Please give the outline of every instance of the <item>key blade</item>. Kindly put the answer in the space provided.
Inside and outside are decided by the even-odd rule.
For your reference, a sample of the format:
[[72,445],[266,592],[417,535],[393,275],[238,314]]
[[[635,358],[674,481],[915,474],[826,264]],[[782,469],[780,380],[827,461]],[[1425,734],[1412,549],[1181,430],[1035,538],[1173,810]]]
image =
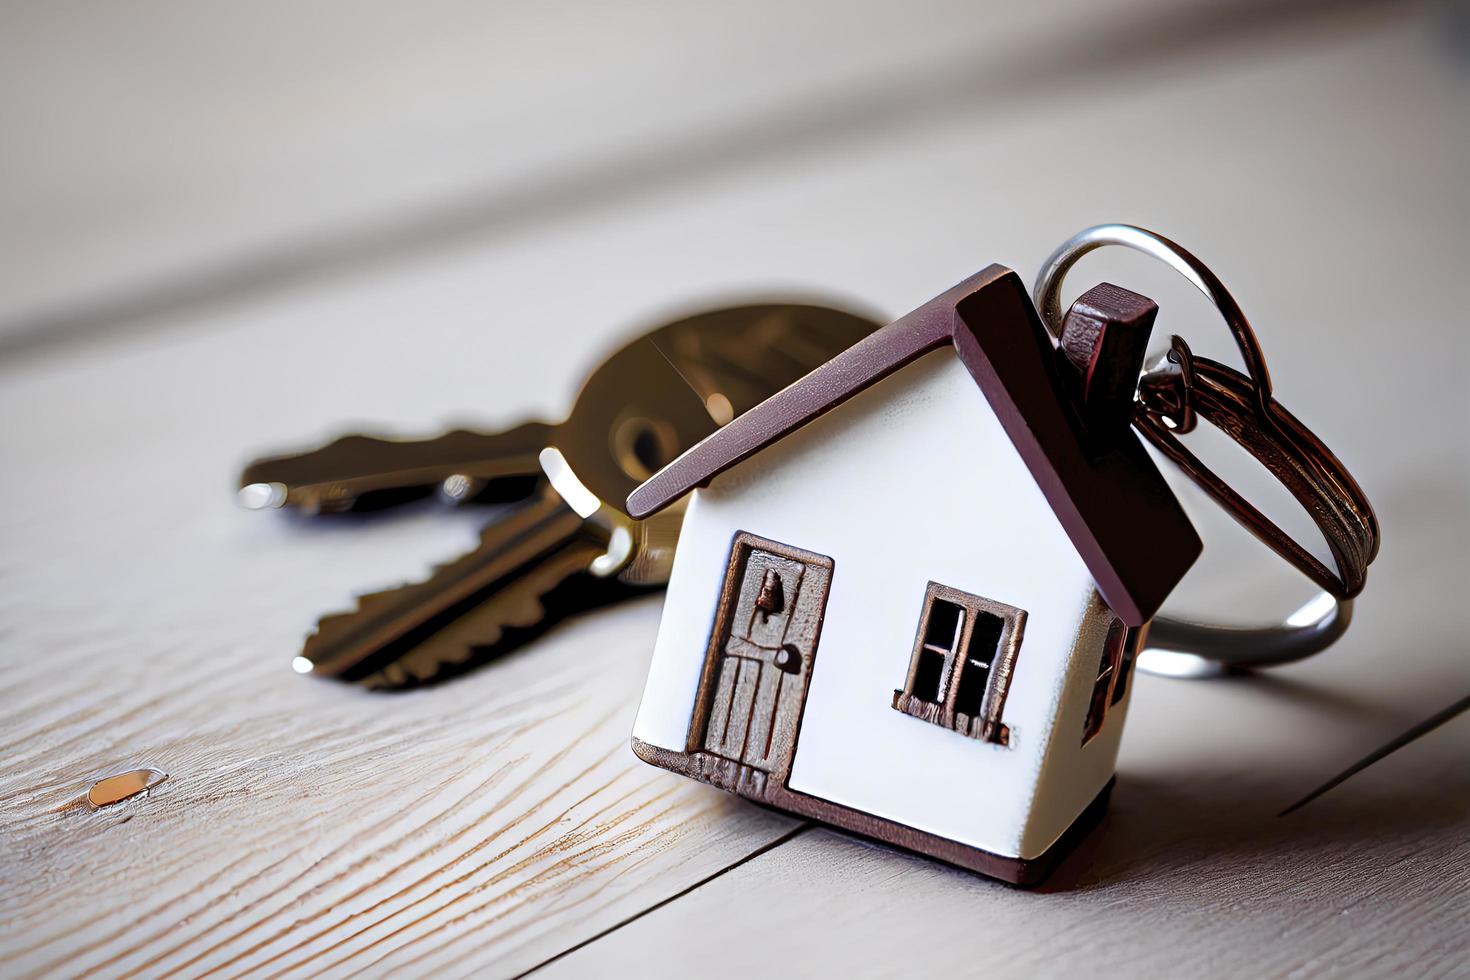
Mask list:
[[428,440],[395,439],[349,434],[308,452],[263,458],[248,464],[240,475],[239,501],[248,509],[296,508],[310,513],[373,509],[428,495],[451,480],[450,496],[457,499],[513,501],[529,494],[540,475],[536,458],[553,427],[532,421],[495,434],[458,429]]
[[359,597],[356,610],[323,617],[293,664],[298,671],[355,680],[371,675],[421,647],[433,646],[433,650],[418,662],[463,660],[462,648],[467,636],[455,632],[483,604],[493,611],[474,617],[476,628],[485,631],[478,642],[493,643],[505,627],[531,625],[537,620],[539,597],[583,569],[605,550],[606,543],[549,489],[545,487],[484,529],[478,548],[438,568],[422,581]]
[[401,690],[445,680],[524,648],[572,615],[592,611],[629,599],[653,594],[663,587],[634,587],[614,578],[599,578],[585,573],[586,552],[571,548],[551,555],[527,567],[521,575],[451,625],[372,673],[352,672],[355,683],[372,690]]

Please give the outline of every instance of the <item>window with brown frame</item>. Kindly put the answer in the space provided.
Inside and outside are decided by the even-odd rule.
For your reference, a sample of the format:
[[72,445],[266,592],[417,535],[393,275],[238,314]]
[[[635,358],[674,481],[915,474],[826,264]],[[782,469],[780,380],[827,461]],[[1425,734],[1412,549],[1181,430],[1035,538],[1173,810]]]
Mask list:
[[928,584],[905,685],[894,693],[892,707],[916,718],[945,727],[967,736],[1004,745],[1009,743],[1009,731],[1001,716],[1022,635],[1026,614],[1024,610],[932,582]]
[[1115,618],[1110,625],[1105,641],[1086,716],[1082,741],[1084,745],[1100,732],[1110,708],[1118,704],[1125,695],[1137,647],[1138,631],[1127,628],[1121,620]]

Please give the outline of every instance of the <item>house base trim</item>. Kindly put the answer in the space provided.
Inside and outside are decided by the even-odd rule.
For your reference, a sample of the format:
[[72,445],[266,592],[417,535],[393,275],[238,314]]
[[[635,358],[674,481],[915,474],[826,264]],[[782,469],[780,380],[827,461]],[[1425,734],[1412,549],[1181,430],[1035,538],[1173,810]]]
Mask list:
[[1105,813],[1116,777],[1112,778],[1049,849],[1034,858],[1006,857],[854,809],[796,792],[771,780],[738,771],[747,768],[704,752],[681,752],[652,745],[634,737],[630,742],[635,755],[644,762],[712,785],[779,810],[805,817],[1010,883],[1028,888],[1040,884],[1094,828]]

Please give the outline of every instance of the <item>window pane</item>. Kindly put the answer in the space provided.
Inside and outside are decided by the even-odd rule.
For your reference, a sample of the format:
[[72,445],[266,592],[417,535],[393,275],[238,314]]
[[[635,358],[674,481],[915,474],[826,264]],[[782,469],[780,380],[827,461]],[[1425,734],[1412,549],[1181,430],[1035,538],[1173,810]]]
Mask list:
[[921,649],[918,653],[918,657],[911,694],[918,699],[935,704],[941,700],[940,693],[946,659],[944,655],[928,649]]
[[[1101,730],[1107,712],[1109,691],[1114,675],[1121,667],[1127,630],[1121,620],[1114,619],[1105,638],[1104,646],[1084,728],[1084,744]],[[1117,703],[1117,697],[1111,703]]]
[[1112,706],[1118,704],[1126,693],[1128,682],[1132,671],[1134,656],[1136,649],[1136,632],[1124,629],[1118,620],[1117,627],[1125,633],[1122,642],[1122,655],[1119,667],[1119,675],[1115,683],[1111,701]]
[[1101,730],[1106,711],[1109,678],[1111,670],[1098,678],[1095,683],[1092,693],[1085,725],[1083,740],[1083,745]]
[[935,597],[930,607],[928,623],[924,640],[925,644],[941,647],[946,650],[953,650],[956,638],[963,624],[963,609],[955,604]]
[[1003,619],[987,612],[977,610],[975,623],[960,670],[960,682],[954,706],[956,712],[973,717],[980,715],[991,666],[997,656],[1005,624]]

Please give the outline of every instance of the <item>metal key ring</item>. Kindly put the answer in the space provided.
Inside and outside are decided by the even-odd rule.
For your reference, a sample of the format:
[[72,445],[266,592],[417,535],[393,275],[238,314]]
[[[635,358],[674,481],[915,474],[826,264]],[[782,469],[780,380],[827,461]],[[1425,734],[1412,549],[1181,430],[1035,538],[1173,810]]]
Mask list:
[[[1139,669],[1166,676],[1195,678],[1219,676],[1237,669],[1277,665],[1302,659],[1323,650],[1342,635],[1351,620],[1352,597],[1362,586],[1362,573],[1377,551],[1377,525],[1370,506],[1348,473],[1325,446],[1274,401],[1264,357],[1245,316],[1218,278],[1197,258],[1167,238],[1135,226],[1112,224],[1088,228],[1061,245],[1046,261],[1035,283],[1034,298],[1042,319],[1053,336],[1059,338],[1063,319],[1059,293],[1068,270],[1086,253],[1108,245],[1124,246],[1160,260],[1185,277],[1215,305],[1234,337],[1249,374],[1243,378],[1217,362],[1208,362],[1215,394],[1228,394],[1236,405],[1249,409],[1252,434],[1275,449],[1304,446],[1299,468],[1308,478],[1288,483],[1277,467],[1272,471],[1304,505],[1320,497],[1323,484],[1345,493],[1349,500],[1339,510],[1341,536],[1334,537],[1322,526],[1340,568],[1336,576],[1199,462],[1173,435],[1193,427],[1188,385],[1195,380],[1188,349],[1178,337],[1169,358],[1177,374],[1183,368],[1185,390],[1178,401],[1184,423],[1142,409],[1134,425],[1218,500],[1235,518],[1325,589],[1278,625],[1241,627],[1157,616],[1149,628],[1138,661]],[[1229,433],[1244,444],[1239,432]]]

